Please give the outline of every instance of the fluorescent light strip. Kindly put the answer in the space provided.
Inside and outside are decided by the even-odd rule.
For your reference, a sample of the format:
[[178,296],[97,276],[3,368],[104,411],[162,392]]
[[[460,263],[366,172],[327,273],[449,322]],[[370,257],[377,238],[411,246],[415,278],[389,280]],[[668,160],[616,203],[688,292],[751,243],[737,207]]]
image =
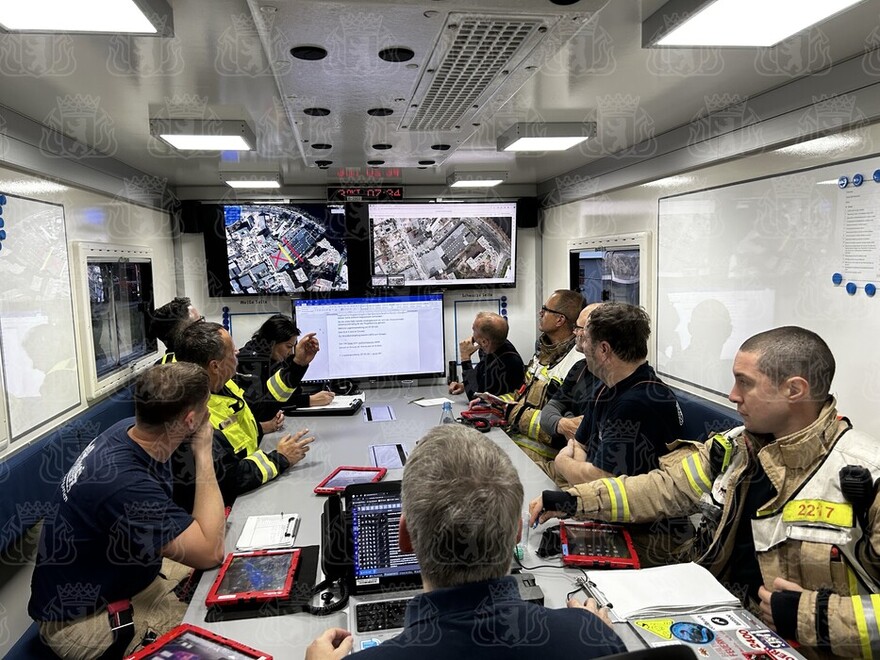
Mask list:
[[463,180],[450,184],[450,187],[461,188],[467,187],[476,188],[486,188],[495,186],[503,183],[503,179],[495,179],[493,180]]
[[577,137],[522,137],[504,149],[504,151],[517,151],[521,152],[526,151],[561,151],[566,150],[578,144],[587,140],[588,136],[581,136]]
[[710,46],[769,47],[864,0],[756,0],[715,0],[658,41],[656,45],[687,47]]
[[281,187],[280,181],[274,180],[227,180],[226,183],[229,187],[240,189],[276,189]]
[[193,135],[171,134],[162,134],[158,136],[177,150],[194,150],[217,151],[224,150],[237,151],[248,151],[252,149],[247,141],[240,135]]
[[157,29],[132,0],[42,0],[38,2],[0,2],[0,24],[9,31],[90,32],[155,34]]

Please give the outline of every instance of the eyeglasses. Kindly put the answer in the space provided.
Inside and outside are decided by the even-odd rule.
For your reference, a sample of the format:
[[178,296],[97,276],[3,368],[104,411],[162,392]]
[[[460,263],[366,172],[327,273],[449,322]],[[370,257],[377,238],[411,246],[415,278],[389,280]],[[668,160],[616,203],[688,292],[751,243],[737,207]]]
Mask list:
[[576,324],[575,324],[573,328],[573,331],[575,334],[584,332],[586,328],[586,326],[580,326]]
[[542,305],[540,309],[540,314],[551,313],[556,314],[564,317],[567,318],[566,314],[562,312],[549,308],[544,305]]

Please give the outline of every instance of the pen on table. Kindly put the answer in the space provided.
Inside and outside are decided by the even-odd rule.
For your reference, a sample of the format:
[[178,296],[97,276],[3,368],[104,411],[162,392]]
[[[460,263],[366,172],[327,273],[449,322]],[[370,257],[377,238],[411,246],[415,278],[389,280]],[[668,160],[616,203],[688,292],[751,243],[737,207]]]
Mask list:
[[418,397],[413,399],[408,402],[410,404],[420,401],[424,399],[424,397]]
[[582,589],[589,597],[594,599],[600,607],[606,607],[612,610],[613,606],[612,603],[608,602],[604,596],[595,587],[597,586],[593,582],[585,578],[579,578],[575,581],[580,585]]

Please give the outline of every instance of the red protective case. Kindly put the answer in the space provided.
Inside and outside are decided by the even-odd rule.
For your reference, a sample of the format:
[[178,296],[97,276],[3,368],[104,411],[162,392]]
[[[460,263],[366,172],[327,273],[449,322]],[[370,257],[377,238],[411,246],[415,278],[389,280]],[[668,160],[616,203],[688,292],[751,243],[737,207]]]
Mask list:
[[[560,521],[560,538],[564,565],[592,568],[607,568],[618,569],[627,568],[636,569],[640,568],[640,563],[632,542],[631,536],[627,530],[621,526],[589,522],[575,523]],[[573,535],[577,533],[578,528],[596,533],[613,535],[615,544],[619,547],[623,546],[624,551],[623,556],[619,556],[603,554],[572,554],[569,548]]]
[[[181,624],[160,637],[153,643],[129,656],[126,656],[125,660],[143,660],[154,657],[164,658],[169,657],[178,657],[177,653],[186,653],[185,649],[166,648],[178,641],[187,634],[213,642],[254,660],[273,660],[272,656],[235,641],[216,634],[210,631],[188,624]],[[208,656],[196,655],[194,657],[200,658]]]
[[386,468],[382,467],[344,466],[340,466],[318,484],[314,489],[314,493],[323,495],[328,494],[344,493],[345,486],[327,486],[328,482],[332,481],[335,476],[342,471],[353,471],[369,473],[374,473],[373,478],[357,483],[367,483],[380,482],[387,472]]
[[[230,605],[239,605],[245,603],[259,603],[277,599],[287,598],[291,593],[294,577],[299,560],[300,552],[298,548],[288,549],[282,549],[232,553],[228,554],[206,598],[206,607]],[[234,562],[244,560],[248,558],[275,558],[279,562],[288,561],[284,568],[286,572],[283,586],[269,589],[262,589],[256,588],[220,593],[221,586]]]

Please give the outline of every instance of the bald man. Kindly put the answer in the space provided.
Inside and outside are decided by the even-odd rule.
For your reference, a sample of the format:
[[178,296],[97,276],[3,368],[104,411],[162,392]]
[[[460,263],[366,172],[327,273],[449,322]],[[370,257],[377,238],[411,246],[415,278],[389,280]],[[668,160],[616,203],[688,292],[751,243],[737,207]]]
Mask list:
[[[523,383],[525,367],[521,357],[507,337],[509,328],[507,320],[498,314],[490,312],[480,312],[476,316],[472,326],[472,336],[461,341],[459,347],[463,382],[454,381],[449,384],[449,394],[466,393],[469,399],[473,398],[476,392],[487,392],[498,395],[518,389]],[[479,362],[475,367],[470,359],[476,351],[479,356]]]

